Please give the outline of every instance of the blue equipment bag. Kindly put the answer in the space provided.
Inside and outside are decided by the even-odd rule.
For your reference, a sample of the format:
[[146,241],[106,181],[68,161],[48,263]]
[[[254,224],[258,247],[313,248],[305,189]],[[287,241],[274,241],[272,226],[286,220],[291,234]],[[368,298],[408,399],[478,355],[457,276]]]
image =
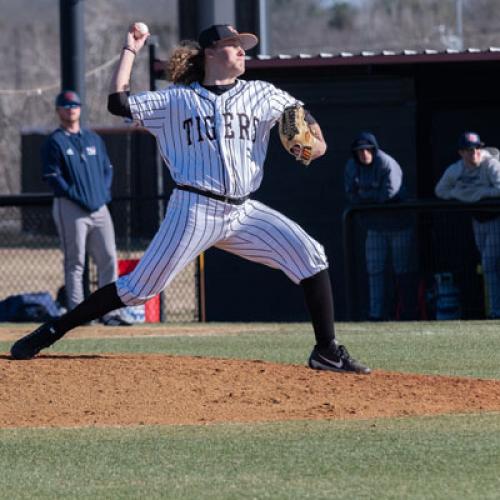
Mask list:
[[5,322],[43,322],[60,317],[59,309],[49,292],[39,292],[37,293],[29,293],[10,296],[0,302],[0,321]]

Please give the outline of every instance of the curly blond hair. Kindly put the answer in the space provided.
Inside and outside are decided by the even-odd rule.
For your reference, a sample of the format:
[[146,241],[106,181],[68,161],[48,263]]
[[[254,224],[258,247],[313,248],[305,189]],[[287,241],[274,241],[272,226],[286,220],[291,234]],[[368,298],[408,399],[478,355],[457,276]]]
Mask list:
[[173,48],[166,64],[166,69],[167,80],[176,83],[189,84],[195,81],[201,82],[204,77],[204,58],[203,51],[197,42],[189,40],[180,42],[178,46]]

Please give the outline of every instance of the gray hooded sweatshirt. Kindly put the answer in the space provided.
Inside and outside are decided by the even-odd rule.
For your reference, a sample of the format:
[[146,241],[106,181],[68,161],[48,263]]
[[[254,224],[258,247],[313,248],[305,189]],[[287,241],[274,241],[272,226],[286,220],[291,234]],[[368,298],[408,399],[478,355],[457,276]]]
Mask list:
[[[349,200],[353,205],[375,203],[373,204],[402,201],[405,197],[405,192],[403,184],[403,175],[402,170],[398,162],[379,148],[378,143],[374,135],[368,132],[363,132],[356,137],[351,146],[352,157],[347,163],[345,169],[345,191]],[[400,229],[408,224],[408,218],[393,211],[384,213],[370,214],[364,214],[362,218],[363,223],[370,228],[377,229]],[[374,157],[370,166],[359,163],[355,149],[361,146],[372,147]]]

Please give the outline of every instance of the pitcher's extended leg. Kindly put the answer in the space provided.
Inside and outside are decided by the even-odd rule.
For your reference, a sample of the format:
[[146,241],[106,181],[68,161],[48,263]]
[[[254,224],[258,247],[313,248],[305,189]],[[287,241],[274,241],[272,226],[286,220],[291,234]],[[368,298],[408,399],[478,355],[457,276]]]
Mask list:
[[11,356],[15,359],[31,359],[43,349],[48,347],[64,336],[68,331],[77,326],[81,325],[98,318],[106,313],[124,306],[117,293],[115,284],[111,283],[93,293],[84,301],[60,318],[54,321],[45,323],[28,335],[24,336],[13,345],[11,349]]

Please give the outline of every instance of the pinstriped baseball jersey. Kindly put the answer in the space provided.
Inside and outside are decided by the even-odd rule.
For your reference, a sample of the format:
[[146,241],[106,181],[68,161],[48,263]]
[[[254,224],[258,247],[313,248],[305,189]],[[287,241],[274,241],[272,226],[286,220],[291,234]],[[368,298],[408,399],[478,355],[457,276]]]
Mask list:
[[245,196],[257,190],[261,183],[270,130],[282,114],[284,108],[298,101],[287,93],[266,82],[237,80],[235,87],[220,95],[215,95],[196,82],[188,86],[175,85],[156,92],[147,92],[129,97],[132,115],[157,137],[160,151],[176,184],[188,185],[214,193],[235,197]]
[[[257,189],[261,183],[270,130],[279,118],[285,107],[299,101],[268,83],[259,81],[248,82],[237,80],[236,85],[220,95],[213,94],[196,82],[188,86],[175,85],[157,92],[148,92],[128,97],[133,118],[140,120],[157,138],[160,150],[175,182],[213,194],[237,198],[245,197]],[[275,210],[259,202],[248,199],[240,204],[222,201],[197,193],[176,189],[170,198],[165,219],[141,260],[133,272],[118,279],[116,284],[119,297],[127,305],[141,304],[161,292],[184,267],[202,252],[214,246],[252,261],[282,270],[295,284],[329,267],[323,247],[306,233],[300,226]]]

